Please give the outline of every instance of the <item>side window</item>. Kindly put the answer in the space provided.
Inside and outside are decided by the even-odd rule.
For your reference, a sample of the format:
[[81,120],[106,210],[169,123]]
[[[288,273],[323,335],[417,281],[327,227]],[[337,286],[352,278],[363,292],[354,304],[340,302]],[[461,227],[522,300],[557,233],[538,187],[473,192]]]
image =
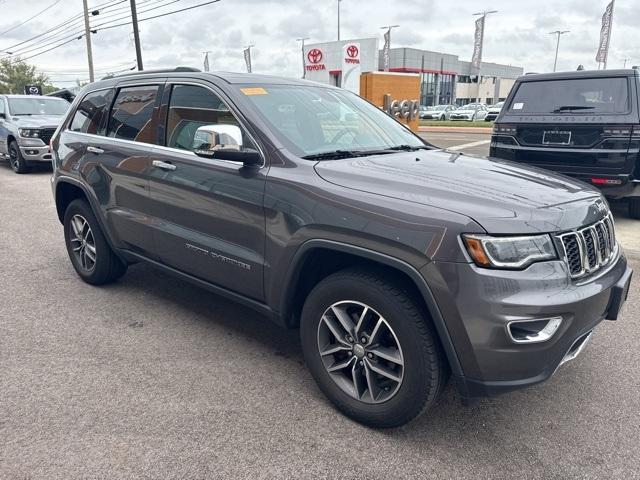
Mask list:
[[166,146],[191,151],[197,148],[215,149],[219,145],[223,145],[227,148],[233,146],[239,149],[248,144],[249,140],[243,132],[237,120],[218,95],[203,87],[190,85],[175,85],[172,89],[168,112],[166,135]]
[[70,124],[69,130],[76,132],[104,135],[105,123],[106,116],[111,102],[113,98],[113,90],[103,90],[88,94],[80,103]]
[[159,110],[156,103],[159,86],[155,85],[144,86],[126,87],[120,89],[114,103],[110,114],[108,123],[107,136],[122,139],[154,144],[157,138]]

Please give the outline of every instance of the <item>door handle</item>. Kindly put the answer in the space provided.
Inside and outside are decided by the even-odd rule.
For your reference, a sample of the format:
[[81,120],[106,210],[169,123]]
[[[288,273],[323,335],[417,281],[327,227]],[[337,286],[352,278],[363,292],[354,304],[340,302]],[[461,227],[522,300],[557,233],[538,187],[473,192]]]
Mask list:
[[100,154],[104,153],[104,150],[100,148],[92,146],[88,146],[87,149],[87,151],[95,154]]
[[151,162],[153,166],[161,169],[171,171],[176,170],[176,166],[170,163],[164,162],[159,160],[155,160]]

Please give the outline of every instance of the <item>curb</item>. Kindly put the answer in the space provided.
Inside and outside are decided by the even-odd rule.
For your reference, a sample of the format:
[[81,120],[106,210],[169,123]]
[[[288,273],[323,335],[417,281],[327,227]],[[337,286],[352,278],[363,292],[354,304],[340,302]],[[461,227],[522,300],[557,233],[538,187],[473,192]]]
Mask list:
[[492,134],[492,127],[449,127],[427,126],[419,126],[418,129],[419,132],[457,133],[482,134]]

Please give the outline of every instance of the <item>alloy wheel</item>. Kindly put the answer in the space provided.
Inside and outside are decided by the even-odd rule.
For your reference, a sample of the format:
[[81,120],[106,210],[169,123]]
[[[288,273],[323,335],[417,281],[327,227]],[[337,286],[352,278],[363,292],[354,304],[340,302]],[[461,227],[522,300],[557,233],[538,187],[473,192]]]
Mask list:
[[12,146],[9,150],[9,159],[11,168],[16,172],[19,168],[19,161],[18,154],[17,150],[13,147]]
[[330,377],[348,395],[360,401],[373,404],[385,402],[394,396],[402,383],[404,372],[404,358],[400,344],[395,333],[387,321],[376,311],[364,303],[353,301],[342,301],[333,304],[325,311],[318,326],[317,339],[320,357]]
[[84,271],[91,272],[95,268],[97,256],[94,236],[89,224],[82,215],[76,214],[71,219],[70,224],[71,228],[70,235],[70,242],[73,253],[78,263]]

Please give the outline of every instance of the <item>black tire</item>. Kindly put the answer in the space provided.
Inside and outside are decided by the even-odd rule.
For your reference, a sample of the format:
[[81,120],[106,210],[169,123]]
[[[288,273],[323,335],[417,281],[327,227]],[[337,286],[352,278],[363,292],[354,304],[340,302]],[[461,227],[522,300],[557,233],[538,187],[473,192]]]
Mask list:
[[633,198],[629,198],[629,214],[631,218],[640,220],[640,197],[631,197]]
[[[77,199],[70,203],[66,210],[64,218],[64,230],[65,242],[70,259],[74,268],[82,280],[93,285],[101,285],[111,283],[120,278],[127,271],[127,266],[116,256],[106,240],[98,222],[89,204],[85,200]],[[91,266],[83,265],[78,253],[73,250],[78,245],[72,224],[73,218],[86,220],[93,241],[91,245],[95,248],[94,261]]]
[[[390,281],[388,273],[368,269],[354,268],[335,273],[321,281],[312,291],[304,304],[301,321],[301,343],[306,364],[321,390],[345,415],[365,425],[378,428],[389,428],[404,425],[432,406],[448,381],[449,369],[434,328],[429,318],[402,282]],[[327,370],[320,354],[319,340],[319,325],[326,310],[337,302],[346,300],[363,303],[380,313],[390,326],[401,348],[404,363],[403,378],[393,396],[380,403],[368,403],[349,394],[339,387]]]
[[9,162],[12,169],[15,173],[20,174],[28,173],[29,167],[25,159],[23,158],[17,142],[14,140],[9,143]]

